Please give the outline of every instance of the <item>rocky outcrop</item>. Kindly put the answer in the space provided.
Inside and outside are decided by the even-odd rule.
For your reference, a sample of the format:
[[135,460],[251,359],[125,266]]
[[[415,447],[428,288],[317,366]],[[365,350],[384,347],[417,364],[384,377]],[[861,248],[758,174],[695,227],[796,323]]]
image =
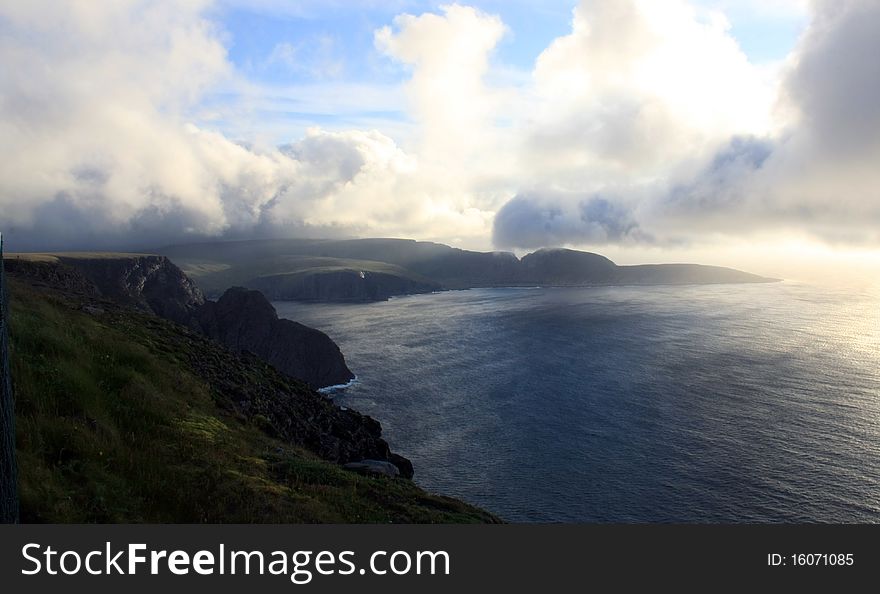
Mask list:
[[89,298],[96,301],[104,300],[150,313],[186,326],[220,342],[235,352],[251,352],[273,365],[280,371],[315,388],[345,383],[354,377],[337,345],[324,333],[292,321],[279,319],[273,307],[259,292],[241,289],[228,291],[218,302],[206,300],[199,289],[184,273],[165,256],[126,254],[62,254],[42,255],[24,254],[5,258],[7,270],[35,285],[42,285],[62,290],[66,294]]
[[342,465],[346,470],[350,470],[359,474],[383,476],[393,478],[400,476],[400,471],[397,466],[389,462],[381,460],[374,460],[366,459],[359,462],[353,462]]
[[376,420],[352,410],[343,409],[296,379],[318,387],[347,381],[353,377],[335,343],[323,333],[291,321],[279,319],[270,303],[259,292],[242,289],[229,290],[218,302],[205,301],[198,290],[168,259],[139,256],[102,257],[100,262],[90,263],[79,257],[48,255],[13,255],[4,259],[8,274],[18,282],[52,292],[74,308],[114,325],[129,324],[138,311],[186,323],[193,331],[158,320],[150,326],[166,352],[174,352],[185,358],[189,367],[210,386],[218,405],[255,423],[267,433],[339,464],[371,460],[393,464],[402,477],[413,477],[412,462],[392,452],[381,436],[381,426]]
[[43,285],[62,290],[66,293],[106,299],[122,305],[135,308],[183,324],[189,324],[193,313],[206,302],[201,292],[191,280],[165,256],[128,254],[62,254],[42,255],[23,254],[10,256],[5,259],[7,269],[13,274],[30,280],[32,284]]
[[212,348],[188,349],[191,368],[210,385],[219,404],[233,410],[258,424],[263,431],[315,453],[324,459],[343,464],[370,459],[392,464],[404,478],[413,477],[413,467],[409,460],[391,452],[389,446],[381,436],[382,431],[380,423],[372,418],[349,409],[342,409],[328,399],[278,374],[277,369],[269,366],[261,359],[247,352],[239,355]]
[[606,257],[597,254],[565,249],[542,249],[523,257],[521,261],[520,281],[544,285],[577,285],[587,283],[600,283],[611,282],[619,267]]
[[191,280],[165,256],[149,255],[72,255],[58,254],[57,258],[59,262],[77,271],[97,288],[100,295],[115,302],[136,308],[182,324],[188,324],[194,311],[203,305],[205,301],[201,292]]
[[324,333],[292,321],[278,318],[276,311],[262,293],[244,288],[231,288],[217,302],[207,301],[198,311],[196,317],[198,326],[204,334],[217,340],[236,352],[250,352],[287,374],[303,381],[314,388],[343,384],[355,377],[348,368],[338,346]]

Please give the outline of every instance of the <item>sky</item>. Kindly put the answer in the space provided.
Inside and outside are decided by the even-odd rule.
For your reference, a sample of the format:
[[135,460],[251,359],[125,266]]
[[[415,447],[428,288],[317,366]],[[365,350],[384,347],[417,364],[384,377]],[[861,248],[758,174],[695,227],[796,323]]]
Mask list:
[[0,226],[9,250],[140,249],[178,242],[269,237],[409,237],[476,249],[527,252],[540,247],[565,246],[602,252],[620,263],[686,261],[731,265],[777,276],[798,275],[817,265],[880,272],[880,87],[880,4],[874,0],[483,0],[458,4],[417,0],[0,0]]

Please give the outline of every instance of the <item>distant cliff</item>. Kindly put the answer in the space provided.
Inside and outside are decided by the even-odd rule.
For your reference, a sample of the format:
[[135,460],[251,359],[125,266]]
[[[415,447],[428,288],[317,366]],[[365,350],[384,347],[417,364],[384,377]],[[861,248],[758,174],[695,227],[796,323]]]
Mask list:
[[238,285],[260,290],[272,300],[335,301],[362,301],[383,300],[393,296],[449,289],[515,286],[668,285],[683,284],[760,283],[776,280],[728,268],[690,264],[672,264],[620,266],[600,254],[567,249],[542,249],[520,258],[509,252],[474,252],[435,243],[396,239],[326,240],[293,239],[206,243],[166,247],[157,251],[170,257],[211,294],[219,294],[227,288]]
[[620,266],[603,256],[594,253],[565,249],[542,249],[523,257],[521,261],[520,283],[547,286],[631,285],[735,284],[775,282],[775,280],[729,268],[691,264],[667,264]]
[[319,270],[257,277],[247,282],[247,287],[258,290],[271,300],[284,300],[326,302],[359,302],[382,301],[397,295],[427,293],[439,290],[443,287],[435,282],[414,280],[403,276],[382,272],[346,269],[330,270]]
[[189,327],[219,341],[236,352],[248,351],[262,358],[283,372],[316,388],[344,383],[354,377],[337,345],[324,333],[287,320],[279,320],[270,303],[257,292],[230,291],[218,302],[207,301],[197,286],[165,256],[138,254],[86,254],[13,255],[5,260],[10,273],[36,283],[61,289],[70,294],[106,299],[118,304],[151,313]]

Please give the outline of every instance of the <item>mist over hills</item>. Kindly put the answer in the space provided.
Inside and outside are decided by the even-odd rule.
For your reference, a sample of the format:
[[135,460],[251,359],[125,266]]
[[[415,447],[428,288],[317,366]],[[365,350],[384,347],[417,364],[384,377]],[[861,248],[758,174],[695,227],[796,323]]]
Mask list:
[[525,286],[657,285],[772,282],[776,280],[728,268],[690,264],[664,264],[620,266],[600,254],[560,248],[542,249],[520,258],[509,252],[474,252],[436,243],[402,239],[366,239],[344,240],[283,239],[215,242],[168,246],[155,251],[174,260],[209,295],[218,295],[231,286],[242,286],[259,290],[274,300],[335,301],[376,301],[399,295],[424,293],[442,290],[484,287]]

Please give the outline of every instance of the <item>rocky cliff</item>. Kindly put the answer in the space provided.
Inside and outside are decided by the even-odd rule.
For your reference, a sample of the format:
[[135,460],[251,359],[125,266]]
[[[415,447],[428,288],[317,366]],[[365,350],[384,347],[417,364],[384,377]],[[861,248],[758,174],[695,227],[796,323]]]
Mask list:
[[287,300],[325,302],[360,302],[383,301],[398,295],[428,293],[442,289],[440,283],[422,282],[400,276],[380,272],[357,270],[335,270],[272,275],[252,279],[247,282],[248,287],[258,290],[271,300]]
[[250,352],[291,376],[299,379],[315,388],[343,384],[355,377],[348,368],[338,346],[323,332],[286,319],[279,319],[275,310],[263,294],[257,291],[240,288],[231,288],[216,302],[208,301],[195,313],[198,326],[204,334],[224,344],[236,352]]
[[71,254],[28,254],[12,255],[5,259],[9,272],[37,284],[62,289],[67,293],[109,300],[117,304],[154,314],[203,333],[237,352],[249,351],[264,359],[279,370],[316,388],[344,383],[354,377],[337,345],[324,333],[287,320],[280,320],[269,302],[257,292],[231,291],[217,302],[206,300],[197,286],[165,256],[137,254],[75,253]]
[[619,267],[609,259],[597,254],[564,249],[542,249],[523,257],[520,263],[519,282],[559,286],[611,282]]
[[[404,477],[413,477],[413,468],[409,460],[391,452],[381,436],[381,425],[374,419],[339,407],[310,388],[342,383],[354,377],[335,343],[325,334],[292,321],[279,319],[273,307],[259,292],[232,288],[217,302],[204,300],[199,290],[166,257],[98,254],[94,255],[12,255],[4,259],[9,277],[19,284],[20,299],[31,290],[37,295],[48,295],[90,315],[106,327],[120,329],[136,321],[137,331],[154,333],[141,337],[151,344],[162,342],[172,345],[163,350],[185,356],[189,368],[210,386],[219,405],[261,425],[269,434],[306,449],[329,461],[340,463],[355,462],[366,459],[384,460],[393,463]],[[174,324],[158,320],[155,316],[178,323]]]
[[519,258],[510,252],[476,252],[434,243],[395,239],[327,240],[295,239],[218,242],[167,247],[159,250],[173,259],[214,294],[236,285],[261,290],[271,299],[317,301],[362,301],[383,300],[390,296],[449,289],[516,286],[662,285],[771,282],[775,280],[727,268],[689,264],[622,266],[599,254],[567,249],[542,249]]
[[166,257],[154,255],[139,255],[112,257],[96,257],[92,255],[67,255],[59,254],[58,260],[77,270],[97,287],[101,295],[123,305],[132,306],[178,323],[188,324],[194,311],[206,303],[202,293],[186,275]]
[[8,269],[18,276],[27,277],[36,282],[79,294],[105,298],[179,323],[188,324],[194,312],[206,302],[201,292],[191,280],[165,256],[133,254],[105,254],[71,253],[67,254],[38,255],[26,254],[13,255],[5,259]]

